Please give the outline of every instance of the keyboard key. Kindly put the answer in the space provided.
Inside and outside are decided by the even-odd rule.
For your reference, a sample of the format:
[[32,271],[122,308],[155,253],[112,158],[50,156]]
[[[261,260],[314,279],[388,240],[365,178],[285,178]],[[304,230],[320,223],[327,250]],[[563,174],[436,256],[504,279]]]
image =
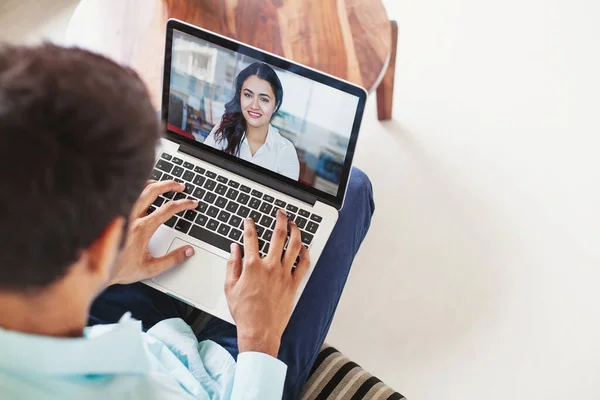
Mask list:
[[174,166],[174,165],[169,162],[162,160],[158,160],[158,161],[156,164],[156,168],[160,170],[165,172],[170,173]]
[[182,159],[176,157],[172,159],[172,162],[178,165],[182,165],[183,161]]
[[264,240],[258,239],[258,247],[259,251],[265,246],[266,242]]
[[173,176],[165,173],[162,176],[161,181],[172,180],[173,178]]
[[198,199],[202,199],[204,196],[206,192],[203,188],[199,187],[197,187],[192,193],[194,197]]
[[227,223],[231,215],[229,212],[222,210],[219,214],[217,218],[219,221]]
[[262,197],[263,193],[259,191],[255,190],[252,190],[252,196],[254,196],[260,198]]
[[156,211],[157,207],[153,205],[152,205],[147,209],[146,214],[147,215],[149,215],[155,211]]
[[272,209],[272,205],[265,202],[264,202],[260,208],[260,211],[263,213],[268,214],[270,213]]
[[215,202],[215,206],[216,205],[221,208],[223,208],[225,207],[227,203],[227,199],[223,197],[219,196]]
[[205,201],[211,204],[215,201],[216,197],[217,197],[216,194],[215,194],[211,192],[207,192],[204,198]]
[[276,200],[275,201],[275,206],[278,208],[283,208],[287,205],[286,204],[285,202],[278,199]]
[[270,242],[272,239],[273,231],[271,230],[266,230],[264,234],[263,233],[263,237],[266,241]]
[[210,244],[218,248],[227,252],[231,251],[229,247],[232,242],[230,239],[220,236],[212,232],[197,225],[193,225],[189,233],[189,235],[197,239]]
[[264,247],[263,250],[264,253],[267,254],[268,254],[270,247],[270,243],[267,242]]
[[238,209],[237,213],[240,217],[245,218],[247,217],[250,211],[250,210],[248,207],[242,206]]
[[270,215],[275,218],[276,218],[277,213],[279,209],[280,208],[274,207],[271,212]]
[[306,219],[300,216],[297,216],[295,220],[296,225],[301,229],[304,229],[305,226],[307,221]]
[[320,223],[322,221],[322,217],[318,216],[319,215],[312,214],[310,217],[310,219],[318,223]]
[[222,184],[218,184],[215,190],[215,192],[221,195],[224,195],[226,193],[227,189],[227,187],[226,186]]
[[218,215],[219,211],[219,209],[213,206],[210,206],[207,211],[207,215],[209,215],[211,217],[216,217]]
[[306,228],[307,231],[311,233],[316,233],[317,230],[319,225],[311,221],[312,222],[309,222]]
[[187,210],[184,215],[184,218],[192,222],[195,221],[196,217],[197,217],[197,213],[195,211],[191,210]]
[[216,184],[216,182],[212,180],[208,179],[207,179],[204,185],[204,188],[211,191],[215,188]]
[[231,179],[228,183],[229,186],[235,188],[237,188],[241,185],[237,182],[232,180]]
[[185,168],[190,169],[190,170],[194,168],[194,165],[193,164],[188,162],[184,162],[183,165]]
[[313,235],[304,231],[301,231],[301,237],[302,243],[307,244],[305,245],[310,245],[312,241],[313,237]]
[[241,185],[240,190],[245,193],[249,193],[251,192],[251,188],[245,185]]
[[222,235],[227,236],[231,228],[227,225],[223,224],[221,224],[218,229],[218,233],[219,233]]
[[206,179],[205,177],[200,175],[196,175],[193,181],[194,184],[200,186],[202,186]]
[[176,216],[172,216],[169,220],[164,223],[166,225],[170,227],[174,227],[178,219]]
[[229,201],[226,207],[226,210],[230,212],[235,213],[237,210],[239,206],[239,205],[232,201]]
[[263,215],[259,223],[263,226],[269,228],[273,222],[273,218],[270,217],[266,215]]
[[182,232],[183,233],[187,233],[191,226],[191,222],[187,221],[183,219],[179,219],[174,228],[178,231]]
[[163,196],[167,198],[168,199],[173,199],[176,193],[176,192],[171,191],[171,192],[164,193]]
[[183,183],[186,181],[183,181],[183,180],[179,178],[175,178],[174,181],[178,183]]
[[154,200],[153,205],[155,205],[157,207],[163,206],[161,205],[164,203],[164,199],[162,197],[158,197]]
[[295,206],[291,204],[288,204],[286,208],[288,210],[294,212],[294,213],[298,211],[298,207]]
[[262,237],[263,232],[264,234],[265,229],[264,227],[260,225],[256,225],[256,229],[257,235],[259,238]]
[[195,174],[192,172],[188,170],[186,170],[181,178],[189,182],[192,182],[194,178]]
[[229,225],[236,227],[240,227],[242,224],[243,219],[236,215],[233,215],[229,221]]
[[258,199],[254,197],[250,199],[249,205],[250,207],[256,210],[257,209],[260,207],[261,201]]
[[155,169],[154,168],[150,176],[150,179],[157,180],[157,181],[161,179],[163,173]]
[[241,193],[238,198],[237,201],[242,204],[244,205],[248,204],[249,199],[250,201],[250,196],[244,193]]
[[230,188],[227,192],[226,197],[232,200],[235,200],[237,197],[239,193],[240,192],[232,188]]
[[228,181],[228,179],[226,177],[218,175],[220,176],[217,177],[217,181],[223,183],[227,183]]
[[161,159],[162,158],[166,160],[171,160],[172,158],[172,156],[166,153],[162,153],[161,155]]
[[307,218],[311,215],[310,214],[308,211],[301,209],[297,213],[303,217]]
[[217,177],[217,174],[211,171],[206,171],[205,175],[209,178],[213,179]]
[[176,177],[181,177],[184,171],[184,169],[183,168],[179,166],[174,166],[176,167],[172,170],[172,174]]
[[252,218],[255,223],[258,223],[261,217],[261,215],[258,211],[252,210],[249,216],[251,218]]
[[182,200],[187,198],[187,197],[184,193],[180,192],[176,192],[175,196],[174,196],[173,200],[177,201],[178,200]]
[[209,218],[205,215],[199,214],[197,217],[195,222],[200,225],[203,226],[207,223],[208,219]]
[[200,201],[199,200],[197,208],[196,209],[198,212],[205,213],[208,207],[208,204],[204,202]]
[[266,194],[263,196],[263,200],[270,203],[274,203],[273,202],[275,199],[271,196]]
[[213,231],[215,231],[217,228],[219,224],[219,222],[214,219],[210,219],[207,224],[207,228]]
[[205,169],[201,167],[197,166],[194,168],[194,172],[198,173],[199,174],[203,174],[205,173]]
[[185,187],[184,192],[188,194],[192,194],[194,192],[195,188],[195,186],[189,183],[185,183]]
[[234,228],[235,229],[232,229],[229,235],[229,238],[233,239],[234,241],[238,241],[240,238],[242,234],[242,231]]

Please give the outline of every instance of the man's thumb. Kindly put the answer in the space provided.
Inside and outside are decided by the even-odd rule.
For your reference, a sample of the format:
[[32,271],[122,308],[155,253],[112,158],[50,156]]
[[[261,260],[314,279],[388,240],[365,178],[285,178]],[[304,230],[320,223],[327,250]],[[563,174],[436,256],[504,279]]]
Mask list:
[[172,268],[186,260],[194,255],[194,248],[191,246],[184,246],[171,251],[162,257],[155,258],[155,264],[160,273]]
[[234,285],[241,276],[242,268],[241,250],[238,244],[232,243],[230,246],[231,253],[227,263],[227,278],[226,285]]

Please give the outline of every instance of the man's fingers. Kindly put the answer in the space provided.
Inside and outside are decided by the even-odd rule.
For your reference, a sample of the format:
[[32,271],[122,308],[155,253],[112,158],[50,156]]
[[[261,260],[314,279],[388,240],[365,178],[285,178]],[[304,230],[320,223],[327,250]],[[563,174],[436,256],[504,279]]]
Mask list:
[[184,246],[173,250],[161,257],[155,258],[152,263],[153,271],[153,275],[155,276],[169,269],[174,267],[189,258],[194,255],[194,248],[191,246]]
[[185,189],[185,185],[171,180],[164,181],[147,184],[140,196],[134,207],[133,215],[142,218],[146,211],[159,195],[169,192],[180,192]]
[[301,249],[304,248],[301,241],[301,237],[300,230],[294,222],[289,222],[290,232],[290,239],[282,261],[283,267],[290,271],[296,259],[300,253]]
[[242,272],[242,264],[241,249],[237,243],[232,243],[230,246],[230,250],[231,254],[227,263],[227,276],[225,286],[226,284],[226,289],[233,287],[240,277]]
[[258,247],[258,241],[255,223],[251,218],[246,218],[244,222],[244,250],[245,256],[253,256],[260,257]]
[[153,231],[157,229],[162,224],[167,221],[177,213],[186,210],[190,210],[194,209],[198,206],[198,202],[194,200],[186,199],[182,199],[184,200],[170,201],[164,204],[151,214],[145,217],[150,223]]
[[300,260],[293,272],[293,276],[297,287],[301,284],[300,283],[308,271],[310,266],[310,262],[309,251],[303,246],[301,246],[300,254]]
[[288,225],[288,219],[286,213],[280,208],[276,214],[276,225],[275,225],[269,250],[268,256],[280,261],[284,246],[287,239]]

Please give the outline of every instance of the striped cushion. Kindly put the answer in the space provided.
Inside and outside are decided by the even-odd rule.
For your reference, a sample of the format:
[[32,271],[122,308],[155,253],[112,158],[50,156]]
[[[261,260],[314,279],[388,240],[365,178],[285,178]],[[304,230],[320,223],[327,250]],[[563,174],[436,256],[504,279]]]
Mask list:
[[301,400],[322,400],[326,399],[339,400],[357,400],[361,399],[378,400],[398,400],[405,399],[402,395],[387,386],[377,378],[365,371],[359,366],[341,354],[337,349],[325,344],[322,349],[314,365],[308,380],[300,397]]

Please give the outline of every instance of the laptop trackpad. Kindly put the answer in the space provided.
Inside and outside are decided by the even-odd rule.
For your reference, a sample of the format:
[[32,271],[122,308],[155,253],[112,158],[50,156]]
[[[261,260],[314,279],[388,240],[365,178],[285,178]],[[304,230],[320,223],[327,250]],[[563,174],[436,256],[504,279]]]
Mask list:
[[[204,249],[192,245],[195,251],[193,256],[174,268],[163,273],[152,280],[162,286],[169,292],[175,295],[183,296],[209,308],[215,308],[221,296],[223,295],[226,272],[226,264],[227,260]],[[168,251],[190,244],[176,237],[171,244]]]

